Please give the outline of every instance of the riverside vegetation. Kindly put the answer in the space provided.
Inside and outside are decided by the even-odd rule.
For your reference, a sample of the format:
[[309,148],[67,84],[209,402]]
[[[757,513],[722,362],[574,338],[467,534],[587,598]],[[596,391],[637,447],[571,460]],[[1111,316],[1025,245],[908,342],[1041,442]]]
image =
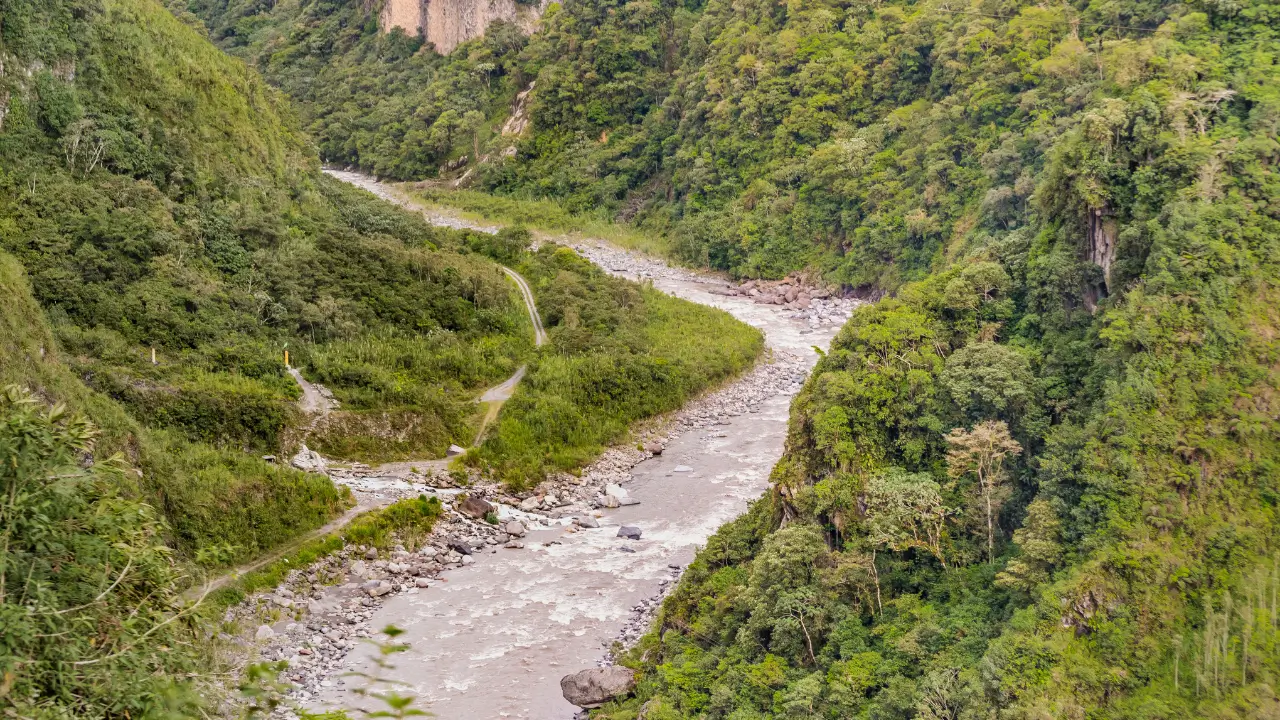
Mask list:
[[[450,442],[471,442],[479,415],[474,398],[523,364],[537,361],[527,314],[498,262],[533,268],[546,262],[502,238],[431,228],[422,219],[326,177],[286,98],[155,0],[11,0],[0,4],[0,305],[0,491],[0,698],[23,717],[197,715],[217,702],[211,636],[219,629],[212,612],[186,607],[181,593],[210,571],[256,558],[328,522],[353,504],[346,488],[262,458],[292,451],[305,431],[282,357],[286,347],[310,379],[327,383],[342,406],[308,439],[321,449],[365,458],[441,455]],[[596,391],[561,399],[555,377],[548,374],[538,401],[556,404],[571,427],[573,412],[593,418],[589,436],[520,434],[566,468],[625,431],[627,421],[664,408],[750,362],[759,348],[758,332],[727,318],[599,275],[584,264],[561,260],[553,279],[625,299],[645,315],[612,323],[562,300],[565,348],[549,347],[546,365],[588,355],[604,388],[614,376],[634,394],[653,393],[653,403],[599,414]],[[363,518],[336,537],[317,539],[226,591],[215,607],[277,576],[288,559],[306,560],[349,541],[381,545],[391,533],[427,529],[440,506],[413,502]],[[514,484],[537,480],[539,468],[494,450],[485,457]],[[631,372],[659,341],[671,374]],[[510,452],[523,458],[530,452],[509,441]]]
[[[500,64],[499,97],[534,79],[526,134],[490,141],[474,185],[511,199],[546,199],[568,212],[601,212],[665,235],[675,256],[744,276],[774,277],[808,267],[852,289],[891,296],[854,314],[794,405],[787,454],[774,473],[774,491],[712,539],[663,608],[653,632],[622,660],[640,672],[637,694],[594,712],[608,718],[1255,717],[1277,712],[1280,650],[1277,633],[1276,300],[1280,141],[1280,7],[1269,1],[1156,3],[729,2],[568,2],[549,8],[538,31]],[[397,177],[409,148],[393,138],[437,127],[425,116],[366,128],[374,142],[350,144],[333,158]],[[467,58],[483,41],[433,63],[430,84],[487,79]],[[271,52],[299,73],[326,67],[289,31],[279,30]],[[419,96],[368,83],[371,101],[413,107]],[[328,127],[324,99],[303,100],[318,127]],[[282,15],[240,11],[266,28]],[[476,104],[491,126],[506,109]],[[455,156],[440,146],[431,163]]]

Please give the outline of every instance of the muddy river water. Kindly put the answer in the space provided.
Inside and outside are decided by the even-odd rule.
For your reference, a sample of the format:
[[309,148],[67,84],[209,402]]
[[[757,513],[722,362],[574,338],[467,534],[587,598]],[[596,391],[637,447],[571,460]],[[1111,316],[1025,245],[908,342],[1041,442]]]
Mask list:
[[[767,488],[769,473],[783,451],[790,399],[800,386],[796,384],[756,406],[755,411],[721,419],[719,425],[688,431],[672,439],[663,454],[637,464],[625,486],[639,504],[604,511],[599,528],[570,533],[561,528],[530,532],[522,549],[502,549],[478,555],[474,564],[450,571],[428,590],[389,597],[377,610],[372,627],[394,624],[407,632],[398,639],[411,649],[394,657],[395,669],[378,673],[404,683],[398,691],[419,697],[419,705],[445,720],[504,718],[569,720],[578,710],[562,698],[559,683],[564,674],[596,666],[640,602],[659,593],[719,526],[738,515]],[[656,288],[688,300],[720,308],[763,331],[770,347],[802,357],[806,371],[817,361],[815,346],[826,349],[842,318],[817,327],[781,306],[755,304],[746,298],[720,295],[724,281],[666,267],[658,262],[589,240],[564,239],[609,272],[652,281]],[[347,679],[322,692],[319,705],[352,707],[366,703],[349,690],[361,682]],[[368,178],[348,173],[333,173],[386,198],[406,202],[395,191]],[[347,671],[376,672],[368,651],[358,650],[347,655]],[[643,539],[629,542],[615,536],[621,524],[639,526]],[[425,213],[428,218],[455,227],[466,222]]]

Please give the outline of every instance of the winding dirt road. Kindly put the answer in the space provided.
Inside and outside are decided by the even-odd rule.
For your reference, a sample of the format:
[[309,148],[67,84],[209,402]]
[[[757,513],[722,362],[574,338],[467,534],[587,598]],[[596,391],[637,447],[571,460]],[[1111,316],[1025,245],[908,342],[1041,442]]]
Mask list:
[[503,270],[516,284],[527,307],[531,323],[535,332],[535,346],[543,346],[547,341],[547,336],[537,309],[534,296],[526,280],[512,269],[504,266]]

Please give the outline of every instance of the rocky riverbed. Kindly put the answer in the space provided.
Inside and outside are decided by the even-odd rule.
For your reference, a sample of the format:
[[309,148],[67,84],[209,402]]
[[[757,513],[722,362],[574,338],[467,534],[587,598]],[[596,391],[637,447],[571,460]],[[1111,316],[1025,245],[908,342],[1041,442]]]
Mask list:
[[[559,678],[576,670],[608,664],[611,646],[635,642],[699,545],[768,487],[768,475],[782,451],[790,400],[817,359],[814,347],[825,347],[856,303],[797,277],[767,285],[745,285],[680,269],[591,240],[574,240],[575,250],[613,273],[643,281],[672,294],[726,310],[764,331],[770,349],[755,370],[671,415],[645,423],[627,444],[610,449],[578,476],[556,476],[532,493],[513,496],[500,487],[475,482],[462,489],[440,462],[402,463],[376,468],[324,465],[319,468],[353,489],[363,503],[384,504],[399,496],[428,492],[440,496],[447,512],[429,538],[404,542],[382,556],[357,546],[290,575],[285,584],[230,611],[267,658],[288,660],[293,699],[311,709],[372,707],[367,696],[354,693],[360,675],[387,675],[422,706],[443,718],[570,718],[578,711],[560,696]],[[362,644],[390,623],[402,628],[409,651],[395,658],[393,670],[378,667]],[[365,177],[336,175],[410,208],[401,196]],[[431,222],[492,232],[495,228],[429,215]],[[308,454],[302,464],[324,460]]]
[[[225,619],[241,627],[258,645],[260,659],[289,661],[284,680],[294,685],[288,695],[294,703],[307,704],[328,690],[346,686],[344,661],[352,651],[365,646],[386,626],[373,621],[378,608],[394,597],[420,594],[447,580],[448,573],[489,560],[486,555],[523,550],[529,533],[557,532],[570,535],[599,528],[602,517],[610,510],[641,504],[626,488],[637,465],[662,454],[683,435],[698,432],[707,439],[727,437],[724,428],[731,418],[759,413],[767,400],[796,392],[808,371],[803,357],[777,351],[738,381],[701,397],[675,413],[649,421],[640,431],[638,443],[610,448],[578,476],[560,473],[529,493],[511,496],[500,485],[479,483],[462,488],[436,463],[400,463],[375,469],[358,463],[335,464],[305,448],[292,461],[298,468],[327,473],[335,482],[349,486],[363,504],[377,506],[422,494],[439,496],[446,511],[429,536],[408,547],[397,543],[388,554],[364,546],[348,547],[306,568],[291,572],[284,583],[229,610]],[[673,588],[683,565],[670,562],[652,592],[634,603],[616,634],[600,644],[599,664],[609,662],[605,652],[615,639],[627,647],[643,634],[666,592]],[[672,472],[687,473],[693,469],[678,464]],[[490,509],[497,518],[496,524],[484,520]],[[618,544],[619,553],[635,549]],[[560,542],[553,538],[541,544]]]

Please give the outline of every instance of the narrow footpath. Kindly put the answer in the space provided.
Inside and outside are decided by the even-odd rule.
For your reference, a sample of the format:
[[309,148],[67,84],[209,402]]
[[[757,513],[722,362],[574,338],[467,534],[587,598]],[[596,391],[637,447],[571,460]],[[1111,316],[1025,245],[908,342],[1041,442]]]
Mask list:
[[[201,584],[191,588],[183,595],[190,601],[223,587],[245,574],[262,568],[292,553],[310,541],[339,531],[361,514],[389,505],[403,494],[395,492],[370,492],[363,488],[353,487],[356,505],[321,527],[304,534],[247,563],[225,571]],[[299,409],[310,418],[308,431],[338,404],[327,389],[306,380],[298,368],[290,367],[288,371],[303,392],[298,404]],[[503,403],[512,397],[528,366],[521,366],[506,380],[484,391],[477,400],[487,406],[473,444],[479,445],[487,428],[497,416]],[[506,266],[504,271],[514,282],[526,306],[534,332],[535,346],[541,346],[548,341],[532,292],[525,278]],[[392,463],[385,466],[389,475],[403,474],[410,469],[431,471],[446,468],[449,459],[425,459]],[[325,473],[329,462],[304,446],[300,456],[306,459],[303,467]],[[347,478],[334,478],[335,482],[342,482]]]

